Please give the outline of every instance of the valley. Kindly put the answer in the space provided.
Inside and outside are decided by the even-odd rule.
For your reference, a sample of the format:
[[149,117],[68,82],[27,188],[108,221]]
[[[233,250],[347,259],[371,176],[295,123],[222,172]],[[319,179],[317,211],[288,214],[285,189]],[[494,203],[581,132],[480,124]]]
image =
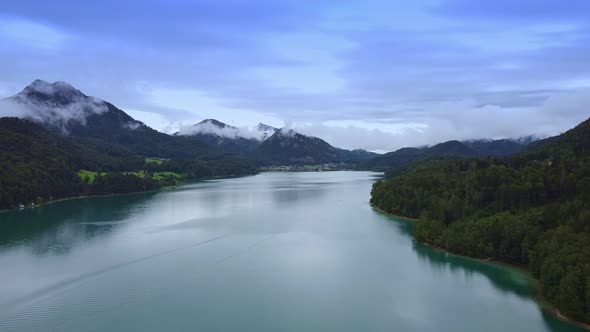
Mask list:
[[348,150],[335,147],[320,138],[301,134],[292,129],[272,127],[261,123],[252,130],[231,126],[214,119],[206,119],[171,135],[154,130],[110,103],[87,95],[65,82],[50,83],[36,79],[19,93],[1,101],[3,109],[7,109],[15,116],[0,118],[0,141],[3,169],[0,179],[0,208],[9,208],[31,203],[82,195],[112,194],[151,190],[172,186],[179,180],[194,180],[255,174],[261,171],[318,171],[349,169],[387,171],[402,170],[415,162],[431,158],[451,157],[496,156],[513,154],[524,149],[526,144],[509,140],[495,140],[464,142],[452,141],[425,148],[406,148],[382,155],[363,150]]

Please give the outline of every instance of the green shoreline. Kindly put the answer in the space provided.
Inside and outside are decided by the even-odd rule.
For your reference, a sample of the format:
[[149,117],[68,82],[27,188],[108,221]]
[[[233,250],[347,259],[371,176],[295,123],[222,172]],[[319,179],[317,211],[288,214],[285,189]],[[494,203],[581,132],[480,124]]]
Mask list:
[[170,190],[178,188],[187,184],[200,182],[202,181],[237,178],[257,175],[255,174],[249,174],[245,175],[234,175],[211,177],[186,181],[187,180],[178,180],[177,184],[169,186],[162,187],[157,189],[144,191],[137,191],[125,193],[98,194],[92,195],[83,195],[67,197],[60,198],[46,201],[42,204],[39,204],[32,207],[30,206],[26,206],[23,208],[16,207],[7,209],[0,209],[0,213],[5,213],[18,210],[33,209],[47,205],[56,203],[64,201],[87,198],[96,197],[105,197],[127,195],[158,192]]
[[17,207],[13,208],[5,209],[0,209],[0,213],[5,213],[18,210],[34,209],[48,205],[65,201],[80,199],[98,197],[103,197],[120,196],[137,194],[158,192],[163,191],[174,189],[180,185],[174,185],[172,186],[168,186],[157,189],[145,191],[138,191],[123,193],[102,194],[88,195],[83,195],[67,197],[60,198],[46,201],[41,204],[37,204],[34,206],[26,206],[22,208]]
[[[439,251],[447,253],[455,256],[487,263],[501,265],[518,270],[521,272],[526,274],[534,284],[534,286],[537,290],[539,282],[528,270],[525,266],[513,264],[502,261],[489,258],[477,258],[456,253],[439,246],[437,246],[427,242],[421,241],[421,243]],[[533,298],[541,308],[543,310],[549,313],[559,320],[567,322],[589,331],[590,331],[590,324],[579,321],[566,316],[559,311],[555,306],[548,301],[538,292]],[[416,223],[419,219],[396,215],[385,211],[370,203],[368,204],[375,210],[388,216],[402,221]]]

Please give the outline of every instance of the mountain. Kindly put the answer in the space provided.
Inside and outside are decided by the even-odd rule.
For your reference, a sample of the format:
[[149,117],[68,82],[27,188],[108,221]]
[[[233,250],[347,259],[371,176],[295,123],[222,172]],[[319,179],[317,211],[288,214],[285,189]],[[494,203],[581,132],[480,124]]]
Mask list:
[[468,157],[486,156],[493,157],[509,156],[525,150],[527,145],[514,140],[500,139],[502,140],[480,140],[466,141],[462,142],[455,140],[444,142],[430,147],[416,148],[404,148],[378,156],[367,161],[364,166],[367,168],[381,171],[386,170],[399,170],[413,163],[424,160],[433,158]]
[[308,136],[260,123],[253,129],[235,127],[214,119],[207,119],[171,135],[159,132],[130,116],[109,102],[87,95],[65,82],[50,83],[40,80],[36,80],[17,94],[1,101],[2,115],[6,114],[30,120],[55,133],[75,138],[81,145],[103,151],[116,150],[139,156],[178,159],[200,159],[217,160],[232,156],[236,156],[257,160],[266,164],[279,163],[283,164],[326,163],[338,162],[357,163],[374,158],[376,154],[362,150],[352,151],[336,148],[319,138]]
[[367,161],[379,156],[379,154],[362,149],[347,150],[343,149],[338,149],[340,155],[345,162],[351,162],[355,163]]
[[232,139],[244,139],[253,140],[261,142],[265,140],[280,129],[261,123],[251,130],[248,128],[241,128],[235,127],[214,119],[206,119],[198,123],[189,127],[183,128],[178,132],[173,135],[193,136],[198,135],[211,136],[219,138]]
[[[0,209],[34,201],[43,201],[70,196],[121,193],[150,190],[173,184],[177,177],[197,179],[213,177],[255,174],[259,166],[252,161],[237,157],[226,147],[221,148],[199,137],[171,136],[157,131],[136,120],[110,103],[87,95],[64,82],[48,83],[37,79],[16,95],[0,101],[0,114],[13,116],[0,118]],[[145,157],[159,157],[164,159],[155,159]]]
[[215,119],[206,119],[194,125],[183,129],[173,135],[180,137],[188,137],[205,143],[227,154],[232,154],[244,156],[249,156],[254,152],[260,143],[257,137],[253,136],[249,131],[229,125]]
[[509,157],[431,160],[414,164],[408,171],[373,185],[371,202],[381,210],[401,216],[419,218],[415,227],[416,239],[456,253],[474,257],[502,261],[526,267],[539,281],[539,290],[545,301],[555,305],[560,314],[586,323],[590,323],[590,204],[590,118],[565,133],[533,144],[524,151]]
[[217,147],[221,150],[235,154],[258,159],[264,163],[295,164],[314,164],[338,162],[348,162],[352,163],[372,159],[376,154],[361,149],[352,151],[336,148],[319,138],[300,134],[292,130],[280,129],[260,123],[253,129],[235,127],[214,119],[206,119],[196,124],[180,130],[176,135],[198,138],[202,141]]
[[[2,112],[32,121],[55,133],[75,138],[86,146],[93,146],[97,149],[107,150],[112,149],[124,150],[131,154],[152,157],[179,159],[218,159],[230,156],[237,156],[271,162],[293,162],[298,163],[309,162],[313,163],[326,162],[357,161],[368,158],[372,154],[337,149],[320,139],[296,134],[291,139],[283,140],[289,136],[277,135],[279,129],[261,123],[252,130],[235,127],[214,119],[206,119],[173,135],[161,133],[136,120],[109,102],[87,95],[65,82],[50,83],[40,80],[36,80],[17,94],[2,101]],[[274,152],[275,144],[291,147],[290,149]],[[265,144],[272,136],[273,140]]]
[[270,137],[262,142],[257,150],[256,156],[265,163],[276,164],[295,164],[299,165],[308,164],[337,163],[356,163],[370,159],[378,154],[359,149],[351,151],[334,147],[325,141],[317,137],[309,136],[298,133],[292,129],[281,129],[271,128],[275,132]]
[[[140,122],[135,120],[125,113],[104,101],[84,94],[67,83],[59,82],[50,83],[40,80],[36,80],[15,96],[7,98],[4,102],[12,102],[14,106],[19,108],[22,116],[52,129],[57,129],[69,134],[82,134],[83,129],[93,129],[100,124],[105,128],[113,130],[112,125],[116,128],[137,129],[144,125]],[[91,126],[86,127],[87,123]]]
[[462,142],[463,144],[477,152],[478,156],[484,156],[499,157],[512,155],[524,151],[529,144],[534,140],[531,137],[514,140],[509,139],[491,140],[475,140]]
[[123,193],[153,190],[176,183],[176,178],[199,179],[223,176],[235,176],[257,174],[258,167],[255,163],[241,158],[228,157],[211,160],[162,159],[150,161],[121,146],[113,145],[64,134],[61,128],[47,127],[27,119],[12,117],[0,117],[0,209],[11,208],[22,204],[39,203],[50,200],[82,195],[89,195]]
[[262,142],[268,138],[280,129],[261,123],[259,123],[256,128],[256,129],[259,134],[259,138]]
[[341,160],[339,150],[335,148],[323,140],[319,138],[300,134],[291,129],[282,129],[277,131],[260,145],[257,151],[257,155],[260,159],[271,163],[288,164],[315,164],[335,162]]
[[[139,170],[144,164],[144,159],[132,154],[128,151],[115,149],[106,150],[90,145],[85,145],[69,137],[45,128],[38,124],[31,121],[12,117],[2,117],[0,121],[0,185],[0,209],[14,206],[18,204],[86,194],[107,193],[101,188],[93,187],[83,184],[77,172],[83,169],[110,171],[116,171]],[[117,178],[119,182],[131,179],[132,183],[125,182],[126,186],[123,190],[136,191],[153,189],[157,187],[156,183],[149,183],[143,179]]]
[[122,147],[138,155],[168,158],[193,158],[212,157],[222,155],[223,151],[218,150],[201,140],[187,137],[174,137],[157,131],[134,119],[123,111],[110,103],[94,97],[88,96],[65,82],[50,83],[40,80],[36,80],[18,94],[3,100],[3,108],[13,112],[15,116],[33,121],[50,130],[78,138],[90,144]]

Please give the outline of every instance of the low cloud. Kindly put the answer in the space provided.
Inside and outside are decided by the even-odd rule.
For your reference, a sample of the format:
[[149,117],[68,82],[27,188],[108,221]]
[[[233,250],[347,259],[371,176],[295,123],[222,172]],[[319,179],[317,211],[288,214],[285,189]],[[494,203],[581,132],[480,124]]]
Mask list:
[[423,115],[419,112],[406,114],[403,120],[385,118],[367,121],[357,120],[344,122],[340,125],[329,123],[306,123],[292,125],[294,129],[301,133],[322,138],[335,146],[351,149],[361,148],[379,152],[390,151],[405,147],[415,147],[434,144],[450,140],[493,139],[509,138],[516,139],[528,135],[540,138],[561,134],[590,117],[586,106],[590,104],[590,89],[581,89],[553,94],[537,107],[515,107],[509,108],[490,105],[481,105],[475,100],[440,102],[427,105],[428,113]]
[[[337,1],[304,2],[298,1],[219,4],[215,1],[185,2],[157,5],[156,11],[108,0],[96,5],[70,3],[64,7],[47,1],[31,6],[21,1],[4,5],[0,48],[4,61],[0,61],[0,95],[22,88],[23,82],[39,76],[65,80],[120,107],[144,111],[142,116],[130,114],[156,129],[171,133],[195,123],[194,119],[215,118],[238,127],[238,135],[249,137],[250,130],[238,126],[254,126],[260,121],[279,127],[285,119],[309,124],[295,126],[298,132],[323,138],[335,146],[383,150],[437,143],[445,140],[553,135],[567,130],[586,118],[590,83],[590,26],[586,18],[590,6],[586,0],[575,0],[566,7],[553,0],[500,1],[483,3],[465,0],[413,2],[403,5],[381,0],[359,2]],[[59,56],[41,52],[18,40],[28,40],[41,34],[58,47]],[[22,20],[54,30],[59,33],[30,34],[31,29],[13,29],[11,21]],[[105,12],[113,25],[89,18]],[[157,26],[149,23],[155,20],[165,23]],[[59,37],[75,30],[75,36]],[[219,135],[233,136],[231,131]]]
[[135,130],[143,126],[144,125],[142,122],[138,121],[129,121],[122,125],[126,128],[131,130]]
[[[73,97],[67,104],[60,104],[49,101],[43,101],[32,99],[25,95],[20,94],[12,98],[0,100],[0,116],[8,116],[29,119],[33,121],[54,127],[60,128],[62,131],[67,132],[66,125],[71,122],[78,122],[85,126],[87,117],[93,114],[99,114],[107,111],[108,109],[105,102],[94,97],[78,96]],[[39,87],[37,91],[46,95],[53,95],[55,92],[55,87],[44,85]]]
[[187,136],[200,134],[207,135],[216,135],[220,137],[234,139],[238,138],[253,139],[260,141],[270,136],[269,133],[270,130],[262,130],[257,127],[238,127],[230,126],[220,127],[210,122],[205,122],[194,125],[186,126],[181,126],[177,134]]

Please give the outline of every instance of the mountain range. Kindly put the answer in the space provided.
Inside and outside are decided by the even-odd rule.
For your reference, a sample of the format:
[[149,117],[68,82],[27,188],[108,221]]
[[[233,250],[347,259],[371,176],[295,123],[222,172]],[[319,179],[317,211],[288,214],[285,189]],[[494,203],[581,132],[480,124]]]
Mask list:
[[367,161],[364,166],[369,169],[383,171],[387,170],[396,172],[401,171],[406,167],[420,161],[433,158],[460,158],[483,157],[501,157],[513,155],[526,150],[533,138],[526,138],[514,140],[507,139],[493,140],[481,140],[461,141],[453,140],[437,144],[429,147],[413,148],[410,147],[404,148],[377,156]]
[[387,212],[419,219],[416,224],[416,239],[461,254],[526,266],[539,281],[541,294],[562,313],[579,321],[590,322],[590,227],[588,223],[590,216],[590,118],[562,135],[540,140],[532,138],[491,140],[449,141],[427,147],[412,148],[408,147],[380,155],[368,151],[340,149],[317,137],[304,135],[288,128],[276,128],[261,123],[252,130],[232,126],[214,119],[207,119],[171,135],[156,131],[110,103],[87,95],[64,82],[48,83],[37,79],[19,93],[0,102],[0,195],[0,209],[33,204],[64,197],[148,191],[174,185],[177,178],[198,179],[256,174],[262,166],[340,163],[358,169],[381,170],[395,176],[375,184],[372,191],[371,203]]
[[366,151],[352,151],[336,148],[319,138],[303,135],[290,130],[285,135],[281,130],[261,123],[251,132],[226,124],[214,119],[208,119],[170,135],[155,130],[135,119],[109,102],[87,95],[65,82],[50,83],[40,80],[36,80],[16,95],[3,100],[3,109],[10,109],[7,114],[33,121],[51,131],[60,133],[77,139],[88,144],[113,146],[129,150],[131,153],[147,157],[194,159],[214,159],[230,155],[248,158],[265,164],[282,163],[300,163],[359,162],[377,154]]
[[[365,150],[348,150],[335,147],[320,138],[301,134],[290,128],[277,128],[261,123],[254,128],[236,127],[214,119],[207,119],[182,129],[172,135],[160,132],[135,119],[111,103],[88,95],[64,82],[49,83],[41,80],[36,80],[15,95],[0,102],[0,136],[0,150],[3,172],[0,177],[0,208],[37,198],[50,198],[106,192],[122,192],[151,189],[171,183],[173,179],[162,181],[162,176],[156,175],[150,181],[144,174],[170,173],[189,178],[204,178],[208,177],[253,174],[263,167],[287,165],[336,164],[341,168],[387,171],[403,170],[418,161],[435,158],[462,157],[501,157],[524,151],[534,139],[450,141],[429,147],[405,148],[381,155]],[[101,178],[102,188],[87,182],[88,174],[96,174]],[[530,145],[537,146],[551,141],[547,139]],[[140,176],[143,180],[139,182],[128,176]],[[120,183],[128,183],[125,188],[116,187]],[[108,175],[119,173],[118,177]]]

